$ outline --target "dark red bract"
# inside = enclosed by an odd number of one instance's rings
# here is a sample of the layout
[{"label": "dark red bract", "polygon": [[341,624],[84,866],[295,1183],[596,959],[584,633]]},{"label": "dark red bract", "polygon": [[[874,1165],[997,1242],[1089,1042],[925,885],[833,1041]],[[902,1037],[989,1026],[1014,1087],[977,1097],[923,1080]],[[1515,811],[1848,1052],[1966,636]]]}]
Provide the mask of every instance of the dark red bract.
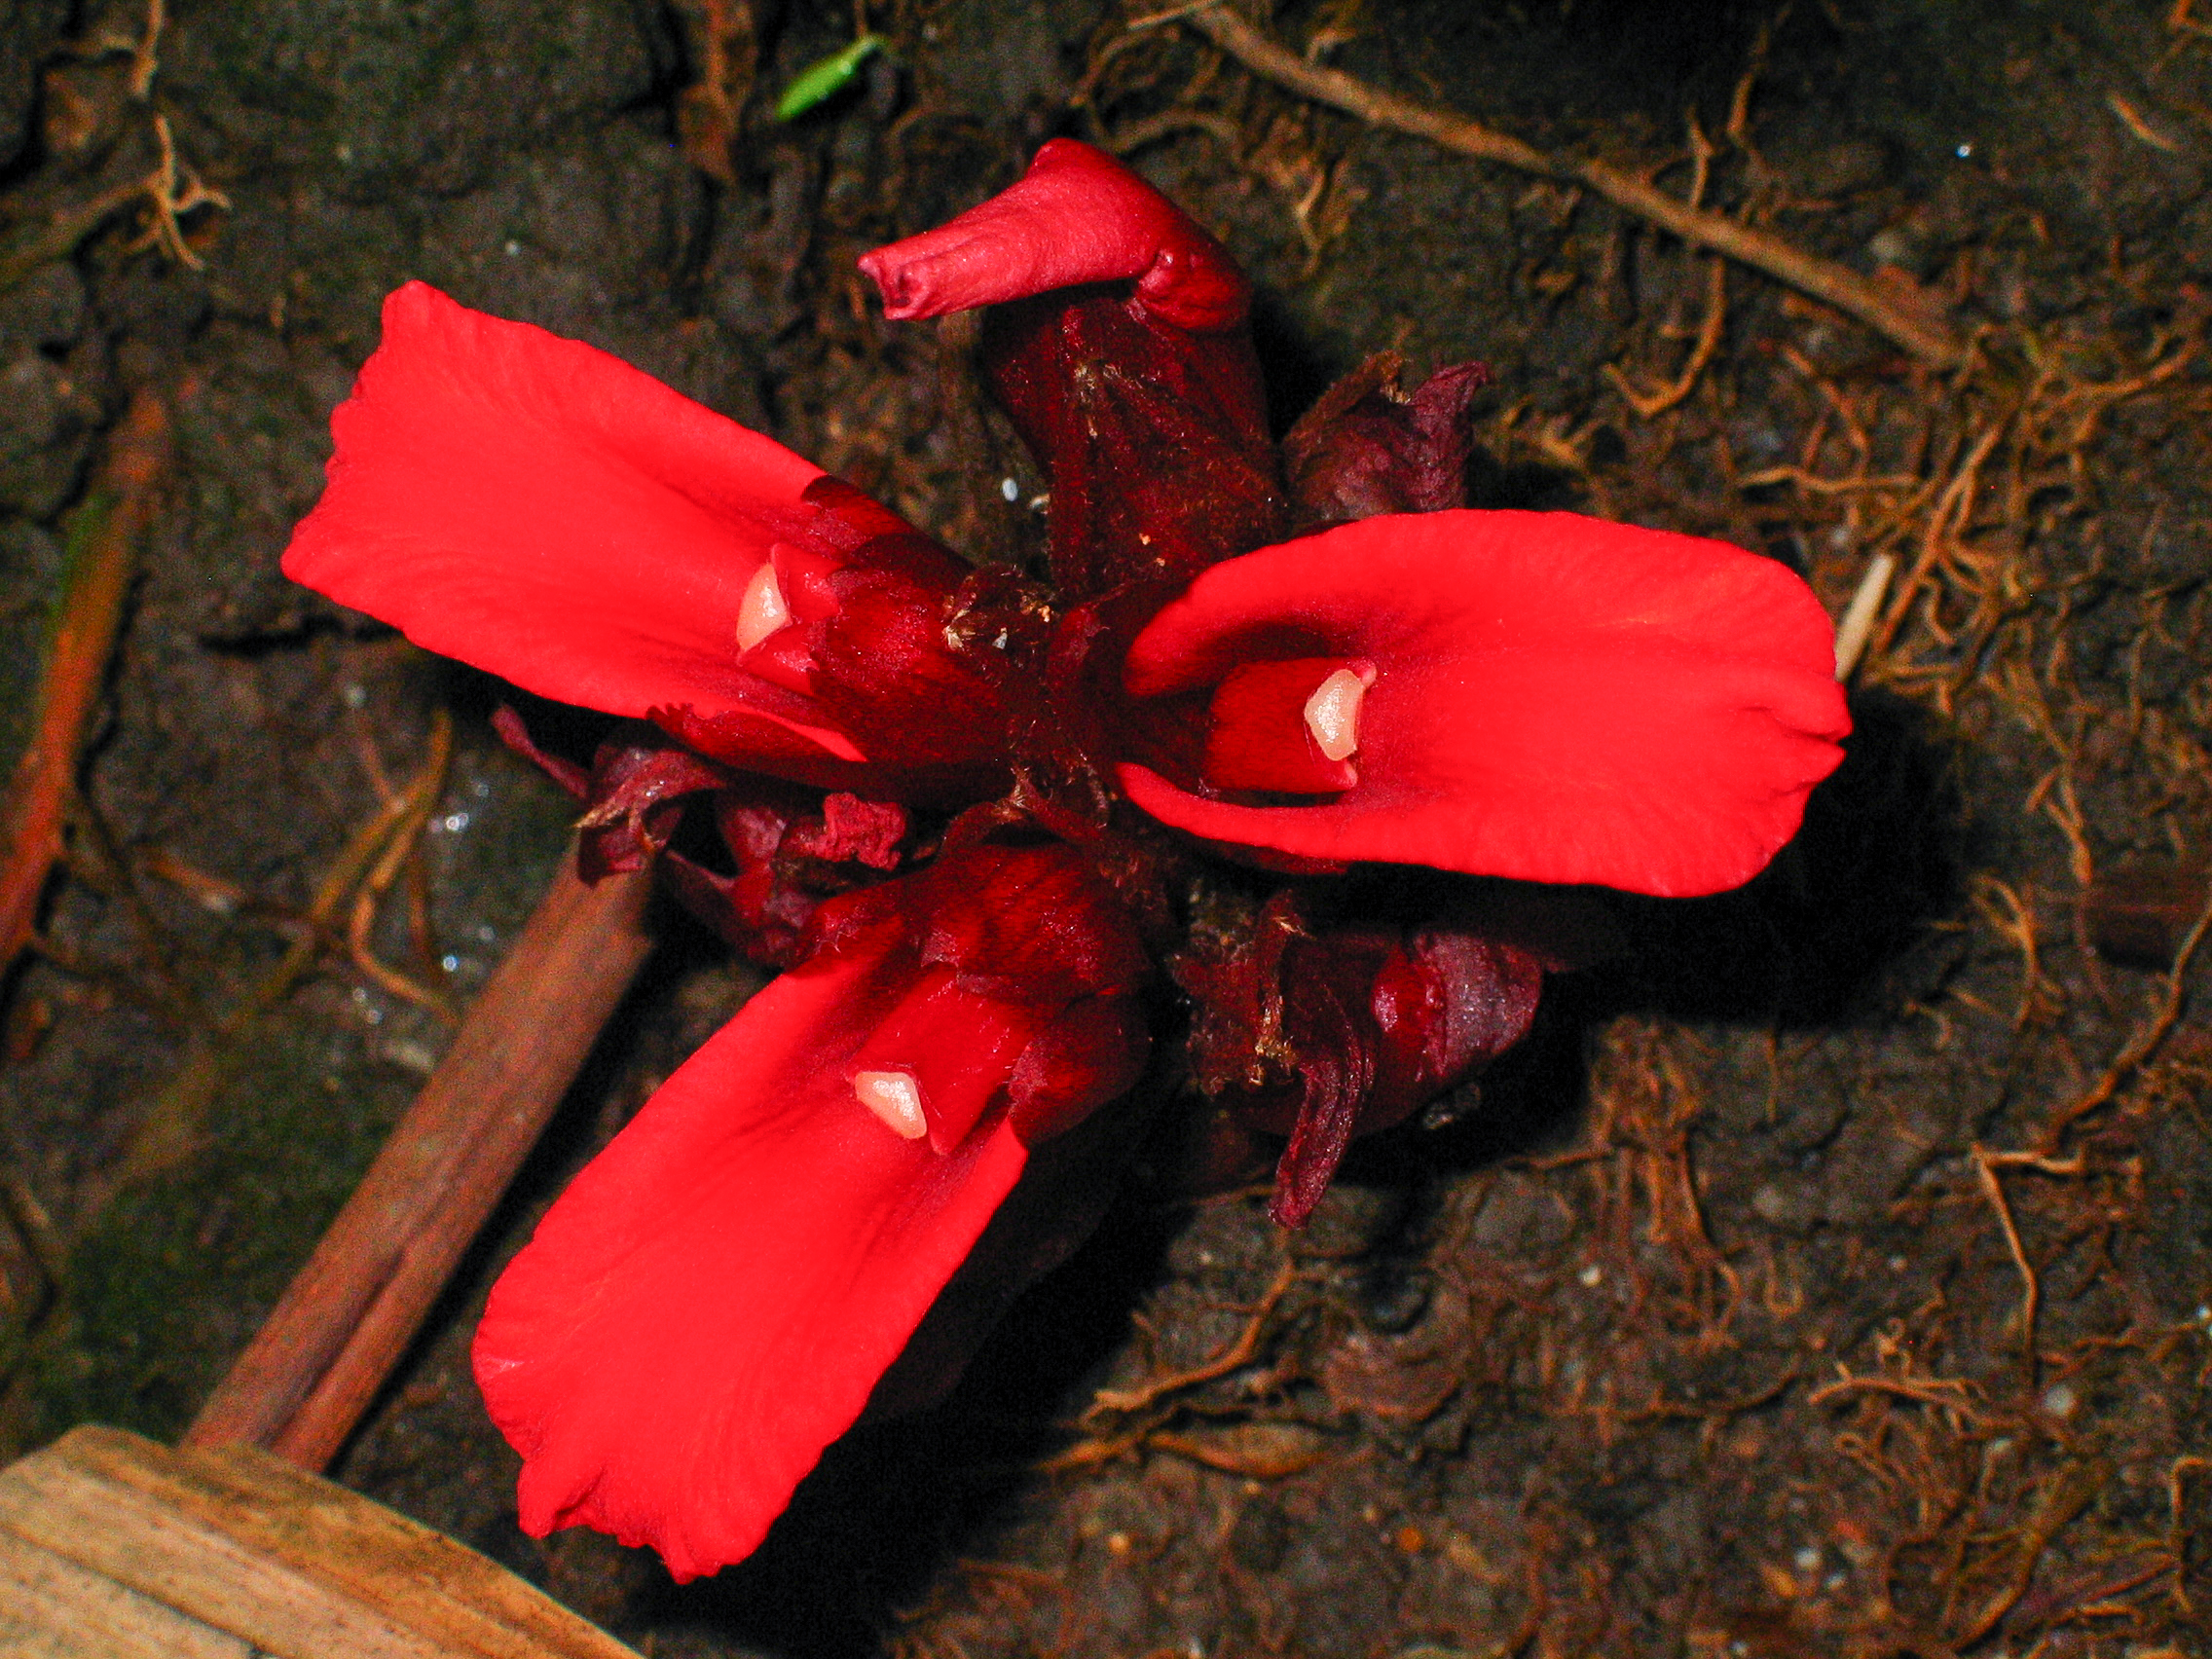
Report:
[{"label": "dark red bract", "polygon": [[[987,306],[982,361],[991,387],[1051,476],[1050,580],[968,565],[849,486],[590,348],[467,311],[418,283],[387,302],[385,340],[337,416],[328,490],[285,555],[293,577],[533,691],[628,717],[587,768],[539,754],[511,717],[501,729],[580,797],[586,873],[660,865],[676,892],[739,949],[785,972],[680,1070],[559,1201],[495,1290],[475,1346],[486,1402],[523,1456],[522,1522],[533,1533],[581,1522],[655,1547],[680,1578],[749,1554],[825,1447],[869,1406],[908,1405],[943,1387],[998,1309],[1089,1230],[1152,1106],[1187,1087],[1287,1137],[1273,1213],[1292,1226],[1309,1216],[1353,1135],[1391,1125],[1468,1079],[1529,1028],[1545,973],[1573,963],[1571,903],[1515,883],[1595,884],[1667,896],[1713,893],[1751,878],[1789,835],[1848,728],[1825,614],[1788,571],[1723,544],[1566,515],[1467,511],[1462,489],[1479,368],[1448,368],[1409,393],[1380,358],[1328,394],[1277,449],[1269,439],[1241,276],[1222,246],[1124,167],[1084,145],[1055,140],[1014,188],[947,225],[864,259],[896,319]],[[717,857],[676,837],[687,810],[719,836]]]}]

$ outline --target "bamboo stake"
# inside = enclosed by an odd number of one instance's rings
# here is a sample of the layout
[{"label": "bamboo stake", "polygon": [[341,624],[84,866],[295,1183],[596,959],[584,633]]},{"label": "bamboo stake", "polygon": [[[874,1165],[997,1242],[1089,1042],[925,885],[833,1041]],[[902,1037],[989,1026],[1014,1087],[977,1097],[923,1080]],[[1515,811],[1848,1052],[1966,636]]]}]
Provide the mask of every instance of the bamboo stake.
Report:
[{"label": "bamboo stake", "polygon": [[651,881],[649,872],[611,876],[591,887],[576,876],[572,850],[503,964],[474,1002],[452,1047],[389,1137],[365,1178],[185,1436],[187,1446],[247,1444],[268,1448],[306,1469],[320,1470],[335,1456],[388,1375],[524,1160],[650,950],[642,919]]},{"label": "bamboo stake", "polygon": [[1252,71],[1298,93],[1376,125],[1419,136],[1470,157],[1589,189],[1615,205],[1691,243],[1760,271],[1853,316],[1938,370],[1957,367],[1965,350],[1946,323],[1894,301],[1881,288],[1841,265],[1804,252],[1773,236],[1685,203],[1604,162],[1551,155],[1471,120],[1387,92],[1342,71],[1308,61],[1254,28],[1220,0],[1204,0],[1202,5],[1168,15],[1189,24]]}]

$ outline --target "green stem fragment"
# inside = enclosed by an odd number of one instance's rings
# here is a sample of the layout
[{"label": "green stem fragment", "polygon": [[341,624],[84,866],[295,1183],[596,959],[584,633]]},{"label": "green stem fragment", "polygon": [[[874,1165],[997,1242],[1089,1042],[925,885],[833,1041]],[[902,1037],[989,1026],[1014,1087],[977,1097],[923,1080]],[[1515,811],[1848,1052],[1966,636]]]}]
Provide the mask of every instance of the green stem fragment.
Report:
[{"label": "green stem fragment", "polygon": [[812,62],[795,77],[778,99],[774,112],[777,122],[790,122],[821,104],[851,84],[867,58],[887,44],[883,37],[866,33],[837,53]]}]

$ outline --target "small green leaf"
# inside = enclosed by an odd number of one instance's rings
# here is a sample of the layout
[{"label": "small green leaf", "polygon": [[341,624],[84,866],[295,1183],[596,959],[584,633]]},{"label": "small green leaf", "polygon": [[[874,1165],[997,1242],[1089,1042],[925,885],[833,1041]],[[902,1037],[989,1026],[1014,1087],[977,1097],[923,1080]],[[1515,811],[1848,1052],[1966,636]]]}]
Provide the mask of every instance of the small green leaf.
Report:
[{"label": "small green leaf", "polygon": [[775,118],[782,122],[790,122],[829,99],[851,83],[867,57],[886,45],[882,36],[866,33],[835,54],[811,63],[793,80],[776,103]]}]

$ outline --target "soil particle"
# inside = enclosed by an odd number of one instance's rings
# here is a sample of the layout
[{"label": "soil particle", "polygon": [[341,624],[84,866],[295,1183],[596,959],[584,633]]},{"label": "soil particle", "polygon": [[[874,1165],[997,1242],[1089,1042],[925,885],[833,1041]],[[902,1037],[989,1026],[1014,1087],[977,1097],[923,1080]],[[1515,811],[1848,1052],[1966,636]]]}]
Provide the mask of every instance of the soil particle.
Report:
[{"label": "soil particle", "polygon": [[503,150],[535,145],[567,129],[595,127],[651,94],[666,46],[647,8],[626,4],[577,5],[565,0],[464,0],[426,8],[395,3],[333,4],[326,0],[226,0],[175,8],[163,52],[165,85],[235,169],[311,171],[353,202],[372,203],[451,197],[481,186]]},{"label": "soil particle", "polygon": [[71,8],[67,0],[5,0],[0,6],[0,169],[16,162],[29,137],[37,104],[39,67],[69,22]]},{"label": "soil particle", "polygon": [[106,360],[100,342],[87,333],[87,299],[77,274],[63,266],[48,266],[0,297],[0,389],[12,416],[0,437],[0,509],[33,520],[49,519],[73,498],[82,484],[92,448],[106,419]]}]

